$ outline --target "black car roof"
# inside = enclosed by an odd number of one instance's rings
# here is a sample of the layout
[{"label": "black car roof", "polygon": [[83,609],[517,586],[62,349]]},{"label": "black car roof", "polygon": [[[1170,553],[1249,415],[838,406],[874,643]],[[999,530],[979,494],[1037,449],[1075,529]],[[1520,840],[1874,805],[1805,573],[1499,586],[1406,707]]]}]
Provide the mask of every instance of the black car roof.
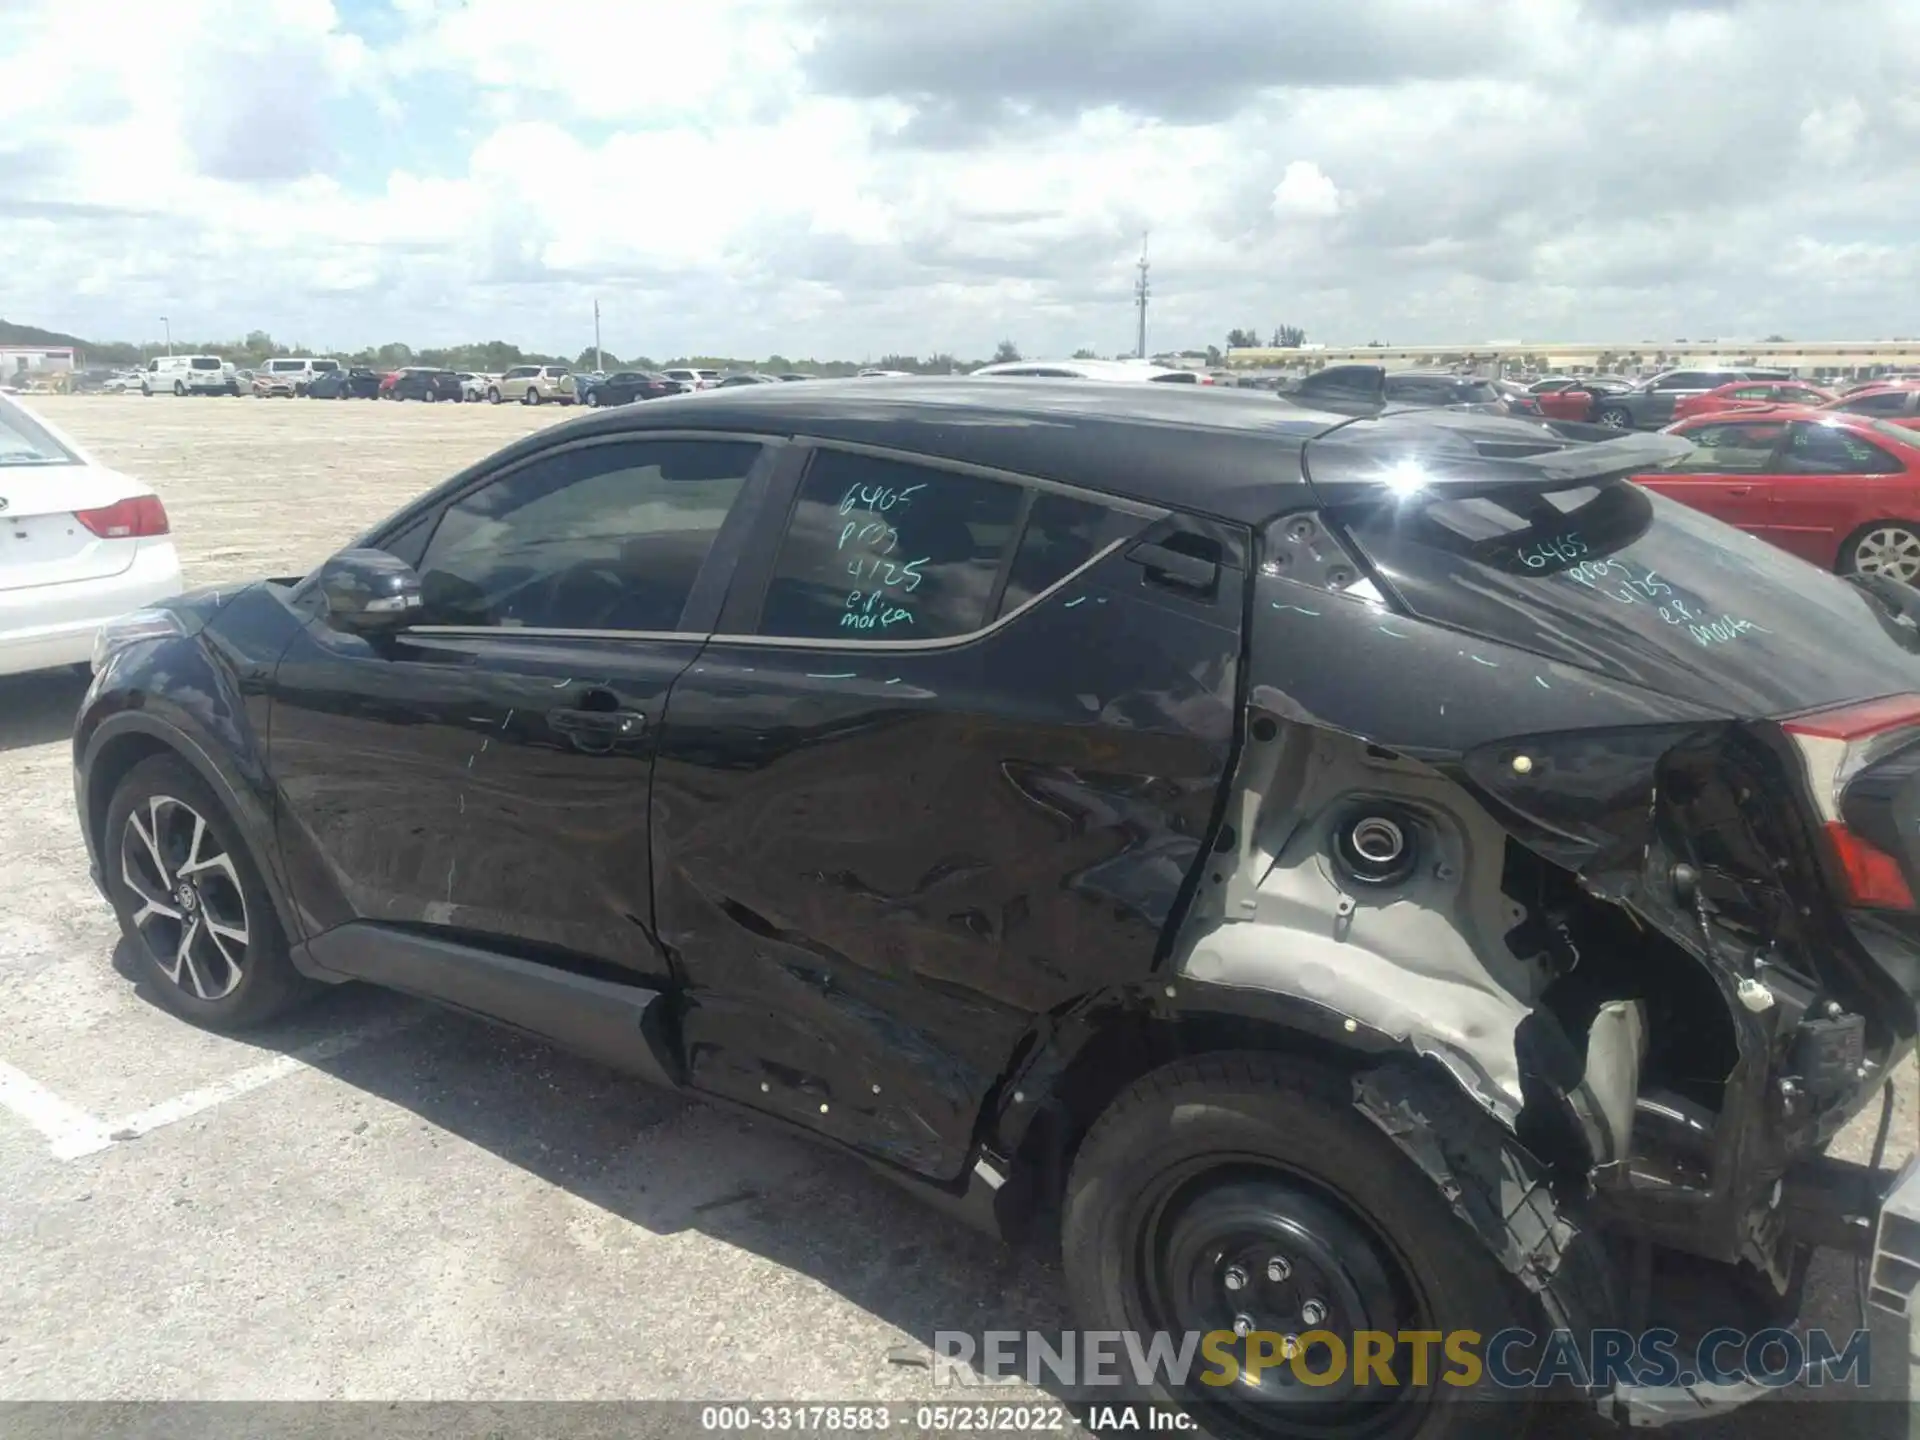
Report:
[{"label": "black car roof", "polygon": [[1300,447],[1348,418],[1283,404],[1269,393],[1234,389],[1066,380],[947,377],[889,377],[727,387],[572,419],[545,435],[688,429],[801,436],[887,448],[1042,477],[1139,500],[1251,523],[1283,508],[1274,488],[1301,483]]},{"label": "black car roof", "polygon": [[1139,501],[1253,526],[1296,506],[1308,467],[1302,455],[1309,442],[1337,431],[1338,451],[1328,453],[1325,476],[1309,456],[1316,482],[1375,484],[1384,467],[1431,458],[1441,472],[1488,462],[1557,466],[1569,462],[1609,468],[1607,459],[1554,461],[1555,453],[1584,448],[1617,456],[1611,469],[1648,468],[1659,460],[1640,451],[1665,445],[1667,456],[1692,448],[1670,436],[1629,436],[1593,446],[1584,442],[1613,432],[1437,407],[1388,405],[1361,417],[1331,413],[1260,390],[1032,378],[892,377],[821,380],[805,385],[751,385],[669,397],[646,404],[593,411],[546,428],[479,462],[383,524],[400,525],[446,490],[556,444],[597,436],[698,431],[744,435],[793,436],[879,447],[1055,480]]}]

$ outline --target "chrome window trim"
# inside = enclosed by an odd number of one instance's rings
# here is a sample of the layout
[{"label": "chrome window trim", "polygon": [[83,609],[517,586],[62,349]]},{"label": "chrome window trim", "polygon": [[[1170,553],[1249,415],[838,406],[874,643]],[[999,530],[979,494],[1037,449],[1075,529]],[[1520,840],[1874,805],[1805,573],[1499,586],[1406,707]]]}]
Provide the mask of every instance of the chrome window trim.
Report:
[{"label": "chrome window trim", "polygon": [[1013,610],[1004,613],[985,626],[954,636],[935,639],[898,641],[825,639],[716,633],[707,638],[713,643],[761,648],[779,648],[799,651],[822,649],[841,651],[901,652],[934,651],[957,648],[990,636],[1041,604],[1089,570],[1136,540],[1138,536],[1128,536],[1112,542],[1052,585],[1034,595]]},{"label": "chrome window trim", "polygon": [[404,634],[428,637],[475,638],[548,638],[702,643],[711,638],[704,632],[673,632],[581,629],[547,627],[428,625],[406,627]]},{"label": "chrome window trim", "polygon": [[1086,500],[1120,512],[1151,520],[1163,519],[1173,512],[1165,507],[1043,477],[920,452],[795,432],[791,437],[794,443],[807,445],[813,449],[838,451],[975,476],[1013,485]]}]

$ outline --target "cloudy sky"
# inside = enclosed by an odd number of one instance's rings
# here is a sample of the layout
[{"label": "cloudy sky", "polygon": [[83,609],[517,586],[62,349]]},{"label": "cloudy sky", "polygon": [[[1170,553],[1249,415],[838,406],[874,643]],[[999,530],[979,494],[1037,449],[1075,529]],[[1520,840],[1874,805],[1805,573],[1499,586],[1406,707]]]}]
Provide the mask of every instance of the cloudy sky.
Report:
[{"label": "cloudy sky", "polygon": [[1151,228],[1153,348],[1221,341],[1228,327],[1296,324],[1328,343],[1920,335],[1920,34],[1912,0],[786,0],[0,0],[0,317],[105,339],[158,338],[163,313],[179,339],[269,332],[327,348],[502,338],[569,354],[589,343],[595,296],[614,352],[870,357],[890,351],[984,354],[1004,335],[1032,354],[1131,346],[1133,260]]}]

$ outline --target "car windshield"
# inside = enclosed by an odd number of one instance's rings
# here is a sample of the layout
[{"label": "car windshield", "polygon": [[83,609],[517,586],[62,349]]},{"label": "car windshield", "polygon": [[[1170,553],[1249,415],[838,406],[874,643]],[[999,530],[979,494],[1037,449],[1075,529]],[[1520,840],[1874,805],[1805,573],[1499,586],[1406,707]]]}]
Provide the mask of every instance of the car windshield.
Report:
[{"label": "car windshield", "polygon": [[0,399],[0,468],[39,465],[79,464],[78,458],[61,445],[25,411],[4,399]]},{"label": "car windshield", "polygon": [[1759,539],[1622,478],[1595,482],[1514,484],[1463,491],[1441,484],[1407,498],[1383,494],[1334,512],[1360,551],[1414,614],[1450,627],[1670,693],[1725,699],[1759,713],[1776,714],[1885,690],[1885,677],[1910,664],[1920,638],[1897,639],[1863,591]]}]

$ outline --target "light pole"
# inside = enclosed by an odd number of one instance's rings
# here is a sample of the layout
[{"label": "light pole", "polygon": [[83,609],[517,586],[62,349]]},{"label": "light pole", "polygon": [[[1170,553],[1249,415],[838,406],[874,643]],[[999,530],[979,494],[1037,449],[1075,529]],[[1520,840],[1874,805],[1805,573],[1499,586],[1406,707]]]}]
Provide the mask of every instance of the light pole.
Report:
[{"label": "light pole", "polygon": [[601,349],[600,308],[596,297],[593,303],[595,342],[595,373],[601,373],[604,369]]},{"label": "light pole", "polygon": [[168,317],[162,315],[161,319],[165,333],[165,343],[168,356],[172,355],[172,350],[170,330],[170,322]]}]

